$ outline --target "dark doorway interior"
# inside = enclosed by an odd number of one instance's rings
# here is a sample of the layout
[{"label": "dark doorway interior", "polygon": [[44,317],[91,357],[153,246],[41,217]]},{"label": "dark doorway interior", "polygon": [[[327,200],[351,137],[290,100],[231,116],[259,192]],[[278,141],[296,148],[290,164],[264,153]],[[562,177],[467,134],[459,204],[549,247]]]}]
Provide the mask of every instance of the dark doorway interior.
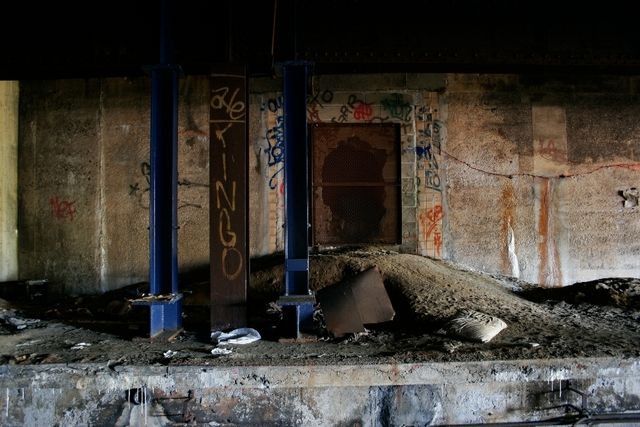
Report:
[{"label": "dark doorway interior", "polygon": [[373,243],[380,244],[398,244],[400,239],[399,142],[399,127],[394,124],[314,124],[311,128],[311,140],[312,224],[312,245]]}]

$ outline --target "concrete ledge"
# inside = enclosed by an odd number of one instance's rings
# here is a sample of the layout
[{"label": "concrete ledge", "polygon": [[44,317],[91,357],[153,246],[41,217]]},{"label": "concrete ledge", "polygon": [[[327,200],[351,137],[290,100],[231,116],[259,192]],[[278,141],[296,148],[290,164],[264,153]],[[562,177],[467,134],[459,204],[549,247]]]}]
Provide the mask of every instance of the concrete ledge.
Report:
[{"label": "concrete ledge", "polygon": [[[72,421],[78,425],[129,425],[151,415],[156,425],[174,425],[189,416],[199,424],[228,425],[429,425],[538,420],[563,415],[564,409],[548,409],[568,402],[580,408],[580,394],[566,391],[569,386],[587,394],[588,410],[597,414],[640,410],[640,359],[576,358],[572,359],[364,365],[239,366],[231,367],[193,366],[108,366],[103,364],[0,366],[0,392],[3,402],[0,414],[3,425],[31,425],[30,420],[46,421],[43,425],[66,425]],[[144,391],[147,398],[145,406],[132,403],[131,394]]]}]

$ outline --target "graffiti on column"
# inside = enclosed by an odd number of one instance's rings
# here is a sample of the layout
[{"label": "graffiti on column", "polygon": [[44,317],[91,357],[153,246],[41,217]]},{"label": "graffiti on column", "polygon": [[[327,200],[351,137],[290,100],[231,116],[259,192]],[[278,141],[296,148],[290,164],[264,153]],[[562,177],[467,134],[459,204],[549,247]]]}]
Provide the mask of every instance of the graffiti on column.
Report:
[{"label": "graffiti on column", "polygon": [[423,237],[425,241],[433,246],[433,257],[441,257],[442,237],[441,226],[441,222],[444,215],[441,205],[437,205],[432,208],[422,211],[419,216],[419,222],[424,234]]},{"label": "graffiti on column", "polygon": [[[284,167],[284,118],[283,114],[284,100],[282,94],[269,99],[261,105],[261,111],[268,111],[267,122],[267,128],[265,132],[266,145],[263,150],[267,155],[267,164],[270,169],[269,184],[269,188],[273,190],[282,188],[282,182],[278,182],[279,177],[283,175]],[[326,89],[322,91],[317,91],[307,97],[307,115],[309,123],[318,123],[322,121],[320,117],[320,112],[325,106],[333,101],[334,95],[331,90]]]},{"label": "graffiti on column", "polygon": [[[214,138],[214,145],[211,150],[216,156],[213,160],[221,166],[222,176],[212,176],[212,192],[214,196],[211,200],[216,202],[215,209],[219,211],[215,229],[218,230],[217,242],[223,245],[220,260],[221,270],[225,278],[232,280],[239,276],[243,268],[244,258],[241,251],[236,247],[237,241],[237,232],[231,219],[232,215],[236,216],[238,196],[238,181],[243,184],[241,177],[233,176],[236,168],[242,169],[242,158],[236,159],[228,152],[232,142],[237,143],[231,137],[233,127],[244,128],[245,122],[245,103],[240,99],[236,100],[240,88],[231,88],[224,86],[212,89],[211,108],[211,133]],[[244,139],[244,129],[239,129],[242,133],[237,132],[233,137]],[[212,175],[220,173],[212,168]]]},{"label": "graffiti on column", "polygon": [[436,100],[432,98],[426,105],[417,106],[415,110],[416,142],[415,150],[416,156],[417,175],[416,180],[418,184],[419,200],[421,200],[418,217],[418,224],[421,231],[419,242],[421,253],[438,258],[442,257],[443,236],[442,231],[442,221],[444,214],[442,203],[442,193],[443,183],[441,177],[440,166],[441,162],[443,129],[442,124],[437,117],[437,103],[433,105]]},{"label": "graffiti on column", "polygon": [[210,126],[211,143],[210,152],[210,211],[211,293],[212,305],[211,316],[212,326],[244,326],[247,278],[246,189],[247,185],[246,170],[246,128],[246,81],[244,71],[233,74],[215,74],[211,75]]},{"label": "graffiti on column", "polygon": [[416,146],[417,158],[424,168],[424,185],[429,188],[440,191],[440,178],[438,173],[439,165],[436,156],[440,154],[438,144],[438,153],[435,153],[436,148],[434,135],[437,130],[433,120],[433,114],[428,106],[421,106],[417,115],[417,142]]},{"label": "graffiti on column", "polygon": [[265,137],[268,147],[264,150],[267,154],[268,158],[267,163],[270,168],[276,167],[269,180],[269,187],[274,190],[277,186],[277,176],[282,173],[284,168],[284,119],[282,114],[275,116],[275,125],[267,129]]},{"label": "graffiti on column", "polygon": [[442,185],[439,170],[439,158],[441,154],[441,123],[434,119],[430,106],[420,106],[416,112],[416,155],[419,169],[424,171],[421,177],[417,177],[424,182],[424,186],[433,190],[440,192]]}]

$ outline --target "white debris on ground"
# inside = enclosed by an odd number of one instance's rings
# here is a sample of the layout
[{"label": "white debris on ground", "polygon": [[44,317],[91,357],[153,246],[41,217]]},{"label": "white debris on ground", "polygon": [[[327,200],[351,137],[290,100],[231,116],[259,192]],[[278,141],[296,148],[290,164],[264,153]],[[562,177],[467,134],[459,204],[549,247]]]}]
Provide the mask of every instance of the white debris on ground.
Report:
[{"label": "white debris on ground", "polygon": [[508,326],[502,319],[472,310],[462,310],[448,322],[437,332],[447,336],[485,343],[490,341],[501,331]]},{"label": "white debris on ground", "polygon": [[211,350],[211,354],[215,356],[224,356],[232,354],[234,352],[231,350],[226,348],[222,348],[216,347]]},{"label": "white debris on ground", "polygon": [[74,350],[82,350],[86,348],[91,346],[91,343],[83,342],[81,342],[74,345],[69,349]]},{"label": "white debris on ground", "polygon": [[[323,364],[425,362],[528,359],[579,357],[640,357],[639,302],[640,279],[610,279],[558,289],[535,290],[535,294],[526,292],[533,287],[517,279],[462,270],[451,264],[419,256],[390,251],[359,249],[316,254],[311,257],[310,287],[314,291],[346,279],[374,266],[379,268],[396,315],[390,324],[367,326],[366,333],[350,335],[340,340],[330,339],[319,335],[313,343],[291,343],[278,340],[277,327],[281,313],[276,305],[267,303],[277,300],[282,291],[282,263],[275,262],[251,273],[249,294],[250,302],[261,311],[262,317],[249,317],[248,330],[211,333],[208,329],[208,307],[197,331],[186,329],[169,345],[149,339],[144,328],[134,337],[117,333],[128,331],[104,332],[98,326],[114,321],[114,316],[101,318],[97,308],[121,295],[106,295],[95,304],[86,297],[80,305],[70,302],[56,307],[63,317],[39,317],[48,307],[32,307],[27,312],[7,304],[0,308],[0,364],[101,363],[118,360],[110,366],[133,364],[202,364],[219,365],[308,363]],[[486,342],[478,342],[461,337],[436,333],[462,310],[471,310],[499,319],[508,325]],[[74,324],[69,321],[79,306],[89,308],[95,316]],[[130,325],[135,309],[117,318],[119,325]],[[79,343],[93,343],[80,350],[70,350]],[[316,311],[316,324],[322,325],[321,312]],[[185,314],[191,317],[190,307],[185,305]],[[164,358],[169,349],[177,354]]]},{"label": "white debris on ground", "polygon": [[257,330],[252,328],[238,328],[226,333],[221,331],[216,331],[211,334],[211,339],[218,345],[234,344],[239,345],[245,345],[260,340],[261,336]]}]

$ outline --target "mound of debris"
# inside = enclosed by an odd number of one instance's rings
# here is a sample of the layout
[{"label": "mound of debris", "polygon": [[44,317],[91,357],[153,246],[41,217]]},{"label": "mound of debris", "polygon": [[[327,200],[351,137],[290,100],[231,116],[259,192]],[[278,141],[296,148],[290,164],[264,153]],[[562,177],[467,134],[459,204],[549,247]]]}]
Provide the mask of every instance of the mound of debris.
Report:
[{"label": "mound of debris", "polygon": [[557,288],[532,288],[524,290],[520,293],[523,297],[535,302],[556,301],[562,301],[576,305],[584,303],[621,308],[627,310],[640,310],[640,278],[607,278],[590,281],[576,283],[569,286]]},{"label": "mound of debris", "polygon": [[[336,284],[348,282],[363,271],[376,267],[384,277],[384,284],[396,314],[391,329],[380,330],[380,334],[410,334],[419,338],[424,348],[456,349],[456,354],[462,358],[483,356],[502,358],[517,354],[516,348],[535,349],[535,353],[525,357],[561,357],[616,354],[638,355],[640,351],[635,343],[640,342],[640,332],[636,327],[640,312],[590,305],[578,308],[566,303],[545,303],[549,296],[533,301],[528,296],[549,291],[527,283],[515,283],[512,278],[469,271],[447,262],[410,254],[405,254],[378,247],[361,247],[329,250],[314,253],[310,258],[310,289],[315,292]],[[283,265],[271,257],[270,262],[259,264],[260,268],[252,271],[250,295],[265,299],[265,304],[276,301],[283,288]],[[465,334],[453,334],[451,326],[460,323],[460,313],[476,313],[482,318],[490,319],[496,333],[490,343],[475,339],[465,339]],[[377,343],[376,330],[370,330],[367,338]],[[633,286],[629,285],[626,295],[629,302],[634,294]],[[575,288],[564,290],[567,296],[575,292]]]},{"label": "mound of debris", "polygon": [[[279,254],[252,260],[248,297],[248,327],[256,329],[261,339],[251,343],[217,350],[209,335],[208,282],[200,279],[180,282],[184,295],[184,333],[170,344],[146,339],[148,311],[130,307],[131,300],[145,296],[148,284],[136,284],[100,295],[68,297],[60,301],[20,308],[11,300],[0,305],[0,363],[44,363],[103,362],[109,364],[213,364],[236,365],[312,363],[319,364],[494,360],[581,357],[640,357],[640,340],[638,298],[638,279],[609,279],[557,289],[540,289],[510,278],[464,270],[450,263],[415,255],[399,253],[383,247],[361,247],[317,251],[310,256],[310,287],[318,300],[338,298],[341,291],[347,298],[342,315],[355,306],[353,320],[358,333],[327,334],[330,323],[320,308],[316,313],[317,339],[304,343],[280,341],[278,332],[283,313],[276,302],[283,293],[283,255]],[[392,320],[370,325],[369,308],[380,309],[372,320]],[[376,292],[368,292],[371,282],[375,281]],[[207,329],[207,334],[198,334],[199,329]]]}]

